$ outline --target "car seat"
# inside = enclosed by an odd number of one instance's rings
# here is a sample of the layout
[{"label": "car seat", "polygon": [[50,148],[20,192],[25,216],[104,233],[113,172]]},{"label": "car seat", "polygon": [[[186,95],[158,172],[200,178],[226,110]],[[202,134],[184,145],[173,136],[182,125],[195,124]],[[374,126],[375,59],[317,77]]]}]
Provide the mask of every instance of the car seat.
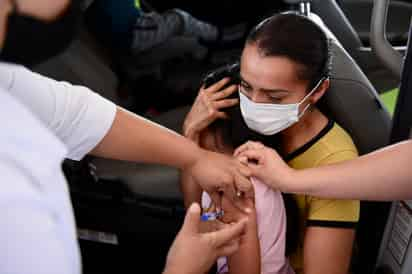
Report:
[{"label": "car seat", "polygon": [[[334,58],[330,89],[326,95],[323,106],[323,110],[329,113],[339,123],[347,130],[352,137],[359,151],[360,155],[368,153],[389,144],[391,128],[391,119],[389,114],[383,105],[376,91],[370,82],[356,63],[338,41],[334,37],[333,50]],[[358,223],[355,250],[352,263],[352,273],[372,273],[376,262],[379,247],[388,214],[390,207],[390,203],[384,202],[379,202],[361,201],[360,219]]]}]

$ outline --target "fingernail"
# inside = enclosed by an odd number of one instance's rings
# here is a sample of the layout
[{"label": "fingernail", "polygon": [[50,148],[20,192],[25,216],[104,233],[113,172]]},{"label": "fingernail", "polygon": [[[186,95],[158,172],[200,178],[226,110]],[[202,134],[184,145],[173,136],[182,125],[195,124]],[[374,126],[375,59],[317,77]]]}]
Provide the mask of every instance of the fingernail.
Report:
[{"label": "fingernail", "polygon": [[196,213],[200,213],[201,210],[199,204],[195,203],[192,203],[190,207],[189,208],[189,212]]},{"label": "fingernail", "polygon": [[252,213],[252,209],[250,208],[245,208],[245,212],[249,214]]},{"label": "fingernail", "polygon": [[239,161],[243,164],[247,164],[248,162],[247,158],[245,156],[241,156],[240,158],[239,156]]}]

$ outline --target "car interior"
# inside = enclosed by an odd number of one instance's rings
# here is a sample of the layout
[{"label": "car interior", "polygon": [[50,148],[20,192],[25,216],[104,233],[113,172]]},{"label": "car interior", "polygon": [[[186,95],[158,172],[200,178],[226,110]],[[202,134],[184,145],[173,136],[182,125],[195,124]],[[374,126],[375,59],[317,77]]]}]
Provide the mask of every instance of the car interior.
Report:
[{"label": "car interior", "polygon": [[[166,45],[161,45],[141,54],[132,56],[112,49],[96,36],[87,19],[88,13],[96,0],[84,1],[84,19],[78,37],[63,54],[33,68],[37,72],[55,79],[85,86],[125,108],[180,133],[184,117],[195,97],[202,78],[208,72],[239,59],[246,33],[252,26],[266,16],[283,11],[294,10],[311,18],[324,29],[332,41],[333,63],[330,88],[321,108],[350,133],[361,155],[368,153],[396,141],[409,138],[409,129],[412,123],[403,118],[408,105],[401,105],[400,100],[407,100],[409,78],[405,78],[407,68],[405,60],[402,77],[378,55],[371,31],[374,19],[382,21],[385,32],[380,33],[392,46],[393,54],[407,60],[410,17],[412,13],[412,1],[334,0],[306,0],[256,1],[252,8],[237,1],[212,1],[197,3],[193,1],[141,1],[144,10],[161,12],[169,8],[182,8],[200,18],[225,28],[239,38],[231,45],[209,49],[201,56],[195,55],[204,46],[195,39],[177,38]],[[84,273],[161,273],[168,249],[181,225],[185,212],[179,185],[179,173],[177,169],[160,165],[131,163],[88,156],[80,162],[66,160],[63,167],[68,180],[75,213],[82,256]],[[366,273],[407,273],[400,262],[395,269],[387,260],[386,250],[392,236],[388,231],[392,229],[400,206],[394,203],[361,201],[361,211],[352,260],[351,273],[357,274]],[[383,10],[377,10],[377,2],[381,2]],[[379,267],[381,261],[385,266]]]}]

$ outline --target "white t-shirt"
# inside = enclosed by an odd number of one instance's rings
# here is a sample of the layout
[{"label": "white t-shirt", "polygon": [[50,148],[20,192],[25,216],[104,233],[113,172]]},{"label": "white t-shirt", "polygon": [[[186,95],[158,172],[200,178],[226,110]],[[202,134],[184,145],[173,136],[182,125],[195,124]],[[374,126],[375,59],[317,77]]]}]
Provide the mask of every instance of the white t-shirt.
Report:
[{"label": "white t-shirt", "polygon": [[75,160],[80,160],[86,154],[91,151],[108,131],[112,125],[116,110],[116,105],[85,87],[72,85],[66,82],[62,82],[56,81],[33,72],[21,66],[3,63],[0,62],[0,87],[2,87],[26,107],[67,146],[68,150],[66,157]]},{"label": "white t-shirt", "polygon": [[116,106],[86,89],[54,81],[31,72],[21,67],[0,63],[0,185],[0,273],[27,274],[67,274],[81,274],[80,255],[76,237],[76,229],[67,184],[60,165],[64,158],[80,159],[97,145],[107,132],[113,122],[116,110]]}]

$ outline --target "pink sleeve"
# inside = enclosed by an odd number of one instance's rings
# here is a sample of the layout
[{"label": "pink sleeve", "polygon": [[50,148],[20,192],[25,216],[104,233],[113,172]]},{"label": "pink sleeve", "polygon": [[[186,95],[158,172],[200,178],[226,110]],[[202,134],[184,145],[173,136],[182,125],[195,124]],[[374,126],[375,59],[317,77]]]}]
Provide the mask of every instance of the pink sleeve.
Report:
[{"label": "pink sleeve", "polygon": [[257,179],[252,178],[255,190],[255,205],[257,214],[258,230],[258,236],[260,245],[261,257],[261,274],[288,274],[293,273],[293,271],[289,264],[287,259],[285,256],[286,234],[286,214],[283,199],[281,193],[271,189]]},{"label": "pink sleeve", "polygon": [[[258,230],[258,237],[260,245],[261,263],[261,274],[293,274],[294,272],[290,266],[285,254],[286,234],[286,214],[283,199],[281,193],[277,191],[274,191],[258,180],[252,177],[255,193],[255,206],[257,214]],[[218,273],[228,273],[227,263],[227,259],[223,257],[218,259]],[[207,208],[210,206],[211,202],[210,196],[205,192],[203,192],[202,199],[202,207]]]},{"label": "pink sleeve", "polygon": [[201,208],[203,209],[207,209],[212,205],[212,201],[210,197],[207,192],[202,192],[201,203]]}]

